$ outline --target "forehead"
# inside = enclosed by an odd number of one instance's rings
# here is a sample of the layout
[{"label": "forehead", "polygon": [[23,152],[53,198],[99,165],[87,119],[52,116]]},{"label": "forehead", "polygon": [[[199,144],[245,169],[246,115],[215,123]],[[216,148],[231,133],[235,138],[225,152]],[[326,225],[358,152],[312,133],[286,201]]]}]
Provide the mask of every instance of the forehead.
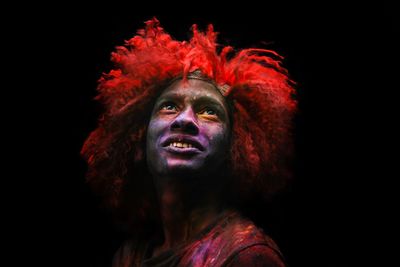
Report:
[{"label": "forehead", "polygon": [[180,98],[191,101],[195,100],[199,98],[209,98],[220,103],[221,105],[226,106],[225,98],[222,95],[214,85],[208,82],[202,80],[194,79],[189,79],[185,82],[182,80],[177,80],[163,91],[159,98],[159,99],[166,98]]}]

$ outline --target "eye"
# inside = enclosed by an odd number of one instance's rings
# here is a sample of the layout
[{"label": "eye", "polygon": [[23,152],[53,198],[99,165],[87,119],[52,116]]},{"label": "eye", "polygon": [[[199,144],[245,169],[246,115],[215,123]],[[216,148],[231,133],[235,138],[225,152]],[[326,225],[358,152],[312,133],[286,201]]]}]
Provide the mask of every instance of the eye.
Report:
[{"label": "eye", "polygon": [[177,110],[177,106],[173,103],[172,102],[169,102],[162,104],[160,108],[160,110],[171,111],[175,111]]},{"label": "eye", "polygon": [[199,111],[199,114],[204,115],[217,115],[216,109],[215,111],[213,108],[206,107],[208,108],[203,109],[200,113]]}]

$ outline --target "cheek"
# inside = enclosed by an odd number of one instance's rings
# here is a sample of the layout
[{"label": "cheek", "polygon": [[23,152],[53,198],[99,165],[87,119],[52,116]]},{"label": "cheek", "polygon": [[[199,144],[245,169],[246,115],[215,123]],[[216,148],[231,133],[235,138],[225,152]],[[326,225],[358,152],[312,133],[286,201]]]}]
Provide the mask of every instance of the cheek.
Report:
[{"label": "cheek", "polygon": [[147,140],[149,141],[153,141],[157,140],[157,139],[165,128],[166,127],[166,123],[165,122],[161,120],[154,119],[149,122],[149,123],[147,131]]},{"label": "cheek", "polygon": [[206,131],[209,138],[211,149],[216,150],[220,150],[225,151],[227,148],[228,143],[229,139],[228,129],[222,125],[217,125],[215,126],[206,128]]},{"label": "cheek", "polygon": [[156,120],[151,120],[148,126],[146,140],[146,147],[147,153],[151,153],[147,156],[150,156],[151,154],[156,152],[155,150],[157,146],[157,143],[162,131],[162,126],[160,122]]},{"label": "cheek", "polygon": [[163,135],[163,130],[166,126],[166,123],[160,120],[152,119],[148,125],[146,141],[146,155],[148,167],[151,173],[158,172],[162,169],[162,162],[160,157],[160,153],[158,143]]}]

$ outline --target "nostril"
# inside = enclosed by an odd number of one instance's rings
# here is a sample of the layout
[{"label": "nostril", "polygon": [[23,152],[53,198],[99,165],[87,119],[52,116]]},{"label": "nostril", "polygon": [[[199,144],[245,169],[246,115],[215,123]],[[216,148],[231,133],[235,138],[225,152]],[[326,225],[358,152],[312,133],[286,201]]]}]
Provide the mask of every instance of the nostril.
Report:
[{"label": "nostril", "polygon": [[172,123],[171,128],[171,130],[179,130],[183,132],[193,134],[197,134],[199,129],[198,128],[194,121],[190,120],[176,120]]},{"label": "nostril", "polygon": [[187,131],[193,132],[197,132],[198,128],[197,127],[194,123],[187,123],[185,127]]},{"label": "nostril", "polygon": [[171,126],[171,129],[175,129],[180,128],[179,124],[175,121],[174,121]]}]

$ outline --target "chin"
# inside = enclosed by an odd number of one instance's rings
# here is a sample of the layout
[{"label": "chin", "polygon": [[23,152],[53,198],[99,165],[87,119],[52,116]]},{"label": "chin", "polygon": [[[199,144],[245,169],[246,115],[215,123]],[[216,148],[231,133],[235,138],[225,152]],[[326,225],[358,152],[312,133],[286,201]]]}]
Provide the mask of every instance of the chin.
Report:
[{"label": "chin", "polygon": [[191,173],[197,173],[201,172],[202,167],[201,169],[202,164],[200,164],[197,162],[188,162],[184,160],[169,160],[167,164],[167,166],[168,172],[173,173],[183,173],[187,172],[188,174]]}]

